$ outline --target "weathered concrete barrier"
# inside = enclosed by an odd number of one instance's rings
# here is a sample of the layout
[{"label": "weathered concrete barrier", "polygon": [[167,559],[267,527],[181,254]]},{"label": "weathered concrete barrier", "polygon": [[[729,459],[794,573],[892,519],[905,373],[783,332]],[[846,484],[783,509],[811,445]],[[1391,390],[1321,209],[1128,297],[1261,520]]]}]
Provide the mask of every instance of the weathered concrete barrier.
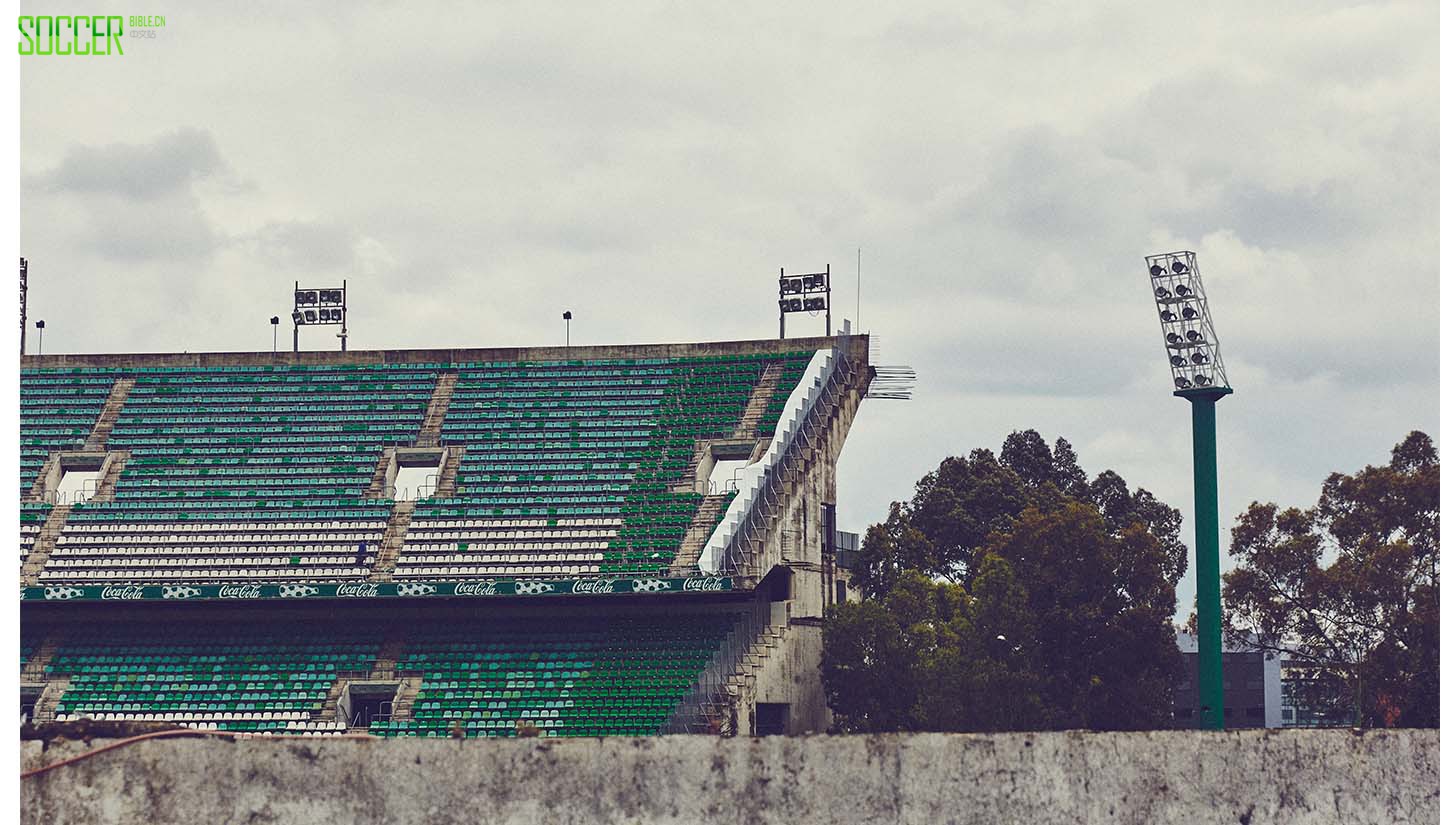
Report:
[{"label": "weathered concrete barrier", "polygon": [[[430,823],[792,823],[796,825],[859,823],[1319,823],[1437,822],[1438,809],[1438,732],[1260,731],[1256,732],[1058,733],[983,735],[902,735],[740,739],[697,737],[590,740],[496,740],[158,739],[116,749],[21,781],[22,822],[61,825],[104,823]],[[21,770],[28,770],[107,742],[23,741]]]}]

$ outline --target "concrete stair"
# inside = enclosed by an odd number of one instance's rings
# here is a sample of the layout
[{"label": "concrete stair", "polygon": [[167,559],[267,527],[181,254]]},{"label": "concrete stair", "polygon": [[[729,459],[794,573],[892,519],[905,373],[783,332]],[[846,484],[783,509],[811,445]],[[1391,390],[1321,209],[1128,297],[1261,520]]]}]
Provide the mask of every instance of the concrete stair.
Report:
[{"label": "concrete stair", "polygon": [[43,639],[41,644],[21,668],[20,683],[34,683],[46,681],[45,669],[53,659],[58,648],[59,644],[54,635],[50,635]]},{"label": "concrete stair", "polygon": [[716,494],[704,496],[688,525],[681,544],[671,565],[673,571],[690,571],[690,575],[696,575],[696,566],[701,553],[722,515],[724,502],[729,498],[729,494]]},{"label": "concrete stair", "polygon": [[399,658],[403,655],[404,642],[400,639],[395,638],[384,641],[381,647],[369,676],[370,680],[394,680]]},{"label": "concrete stair", "polygon": [[433,494],[430,498],[445,499],[455,497],[458,472],[465,450],[463,446],[446,447],[446,458]]},{"label": "concrete stair", "polygon": [[21,499],[26,502],[45,502],[46,488],[45,479],[49,477],[59,459],[58,451],[52,451],[33,482],[28,492]]},{"label": "concrete stair", "polygon": [[381,454],[370,483],[364,494],[364,498],[369,499],[387,498],[385,488],[388,475],[388,469],[394,454],[394,447],[385,447]]},{"label": "concrete stair", "polygon": [[399,680],[401,684],[392,709],[392,719],[396,721],[403,721],[412,719],[413,706],[422,686],[423,677],[403,677]]},{"label": "concrete stair", "polygon": [[71,680],[69,676],[55,676],[48,680],[45,688],[35,706],[32,721],[37,724],[53,721],[61,699],[69,687]]},{"label": "concrete stair", "polygon": [[772,395],[783,373],[782,363],[775,362],[768,365],[755,385],[745,408],[743,416],[734,432],[734,438],[756,438],[758,427],[770,404]]},{"label": "concrete stair", "polygon": [[753,696],[757,675],[774,649],[781,645],[786,636],[787,626],[768,624],[744,654],[738,668],[726,681],[726,692],[735,701]]},{"label": "concrete stair", "polygon": [[439,447],[441,429],[453,392],[458,380],[458,372],[446,372],[441,374],[432,393],[415,445],[419,447]]},{"label": "concrete stair", "polygon": [[349,679],[342,677],[337,677],[331,685],[319,714],[315,717],[315,721],[335,722],[338,718],[338,704]]},{"label": "concrete stair", "polygon": [[98,481],[97,488],[90,501],[95,502],[109,502],[114,500],[117,484],[125,467],[131,456],[130,451],[112,451],[105,464],[104,472]]},{"label": "concrete stair", "polygon": [[387,522],[386,527],[374,565],[369,576],[369,581],[387,581],[391,579],[415,506],[415,501],[396,501],[392,512]]},{"label": "concrete stair", "polygon": [[84,449],[88,451],[103,451],[108,438],[118,418],[126,399],[136,382],[135,378],[121,378],[116,381],[90,434],[86,440]]},{"label": "concrete stair", "polygon": [[62,531],[73,505],[55,505],[50,511],[21,569],[21,580],[23,585],[34,586],[38,583],[38,578],[56,544],[57,539]]}]

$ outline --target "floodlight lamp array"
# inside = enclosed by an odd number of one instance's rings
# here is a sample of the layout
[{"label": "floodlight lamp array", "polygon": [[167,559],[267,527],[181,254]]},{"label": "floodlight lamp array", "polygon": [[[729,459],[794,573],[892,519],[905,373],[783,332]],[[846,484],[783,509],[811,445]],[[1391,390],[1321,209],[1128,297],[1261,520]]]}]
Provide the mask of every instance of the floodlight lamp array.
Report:
[{"label": "floodlight lamp array", "polygon": [[309,325],[342,324],[344,320],[344,293],[342,289],[296,289],[295,294],[295,308],[292,314],[292,319],[295,325]]},{"label": "floodlight lamp array", "polygon": [[1145,259],[1176,391],[1221,388],[1229,388],[1225,370],[1194,253],[1190,250],[1149,256]]},{"label": "floodlight lamp array", "polygon": [[780,298],[785,296],[821,293],[826,294],[829,288],[828,272],[797,275],[785,275],[780,277]]}]

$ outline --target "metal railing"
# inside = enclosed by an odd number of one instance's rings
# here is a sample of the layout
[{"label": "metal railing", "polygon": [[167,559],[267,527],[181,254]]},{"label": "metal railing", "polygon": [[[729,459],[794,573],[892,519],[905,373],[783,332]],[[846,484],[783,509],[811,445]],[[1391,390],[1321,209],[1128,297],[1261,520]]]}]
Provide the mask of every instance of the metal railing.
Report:
[{"label": "metal railing", "polygon": [[364,498],[364,502],[374,504],[381,502],[398,501],[397,495],[402,489],[405,495],[402,500],[409,501],[419,501],[427,499],[433,496],[437,489],[437,485],[429,480],[435,476],[429,476],[424,483],[411,488],[407,486],[401,488],[395,485],[389,485],[382,487],[380,496],[376,499]]},{"label": "metal railing", "polygon": [[66,492],[58,490],[51,491],[44,495],[42,500],[53,505],[78,504],[91,500],[99,491],[100,479],[89,479],[79,488]]},{"label": "metal railing", "polygon": [[744,522],[729,541],[724,554],[725,572],[735,575],[748,576],[762,573],[757,569],[765,539],[771,532],[771,520],[778,513],[789,486],[804,472],[805,453],[811,451],[830,422],[833,407],[852,378],[851,359],[836,345],[831,368],[822,390],[805,414],[803,423],[795,432],[779,460],[771,466],[763,478],[758,496],[744,515]]},{"label": "metal railing", "polygon": [[768,628],[771,622],[772,606],[767,600],[755,599],[735,623],[731,632],[723,641],[695,682],[660,729],[659,733],[711,733],[733,736],[736,732],[736,721],[732,711],[733,698],[728,690],[730,679],[747,669],[746,656]]}]

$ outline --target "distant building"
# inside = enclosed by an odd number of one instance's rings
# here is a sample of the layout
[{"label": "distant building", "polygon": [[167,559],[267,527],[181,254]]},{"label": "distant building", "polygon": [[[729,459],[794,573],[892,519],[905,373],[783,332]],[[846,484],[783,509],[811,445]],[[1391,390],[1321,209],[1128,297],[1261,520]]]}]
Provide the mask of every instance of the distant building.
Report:
[{"label": "distant building", "polygon": [[[1245,647],[1239,648],[1225,644],[1223,655],[1224,720],[1225,728],[1276,728],[1284,725],[1283,685],[1280,656]],[[1198,728],[1201,703],[1198,679],[1198,645],[1196,637],[1183,631],[1177,631],[1177,644],[1182,655],[1183,673],[1174,691],[1174,728]]]},{"label": "distant building", "polygon": [[858,533],[836,530],[834,554],[835,566],[833,604],[861,600],[861,593],[850,584],[850,569],[859,552],[860,537]]},{"label": "distant building", "polygon": [[1349,689],[1339,675],[1320,665],[1296,657],[1285,657],[1282,662],[1282,726],[1287,727],[1349,727],[1355,725],[1352,703],[1339,701]]}]

